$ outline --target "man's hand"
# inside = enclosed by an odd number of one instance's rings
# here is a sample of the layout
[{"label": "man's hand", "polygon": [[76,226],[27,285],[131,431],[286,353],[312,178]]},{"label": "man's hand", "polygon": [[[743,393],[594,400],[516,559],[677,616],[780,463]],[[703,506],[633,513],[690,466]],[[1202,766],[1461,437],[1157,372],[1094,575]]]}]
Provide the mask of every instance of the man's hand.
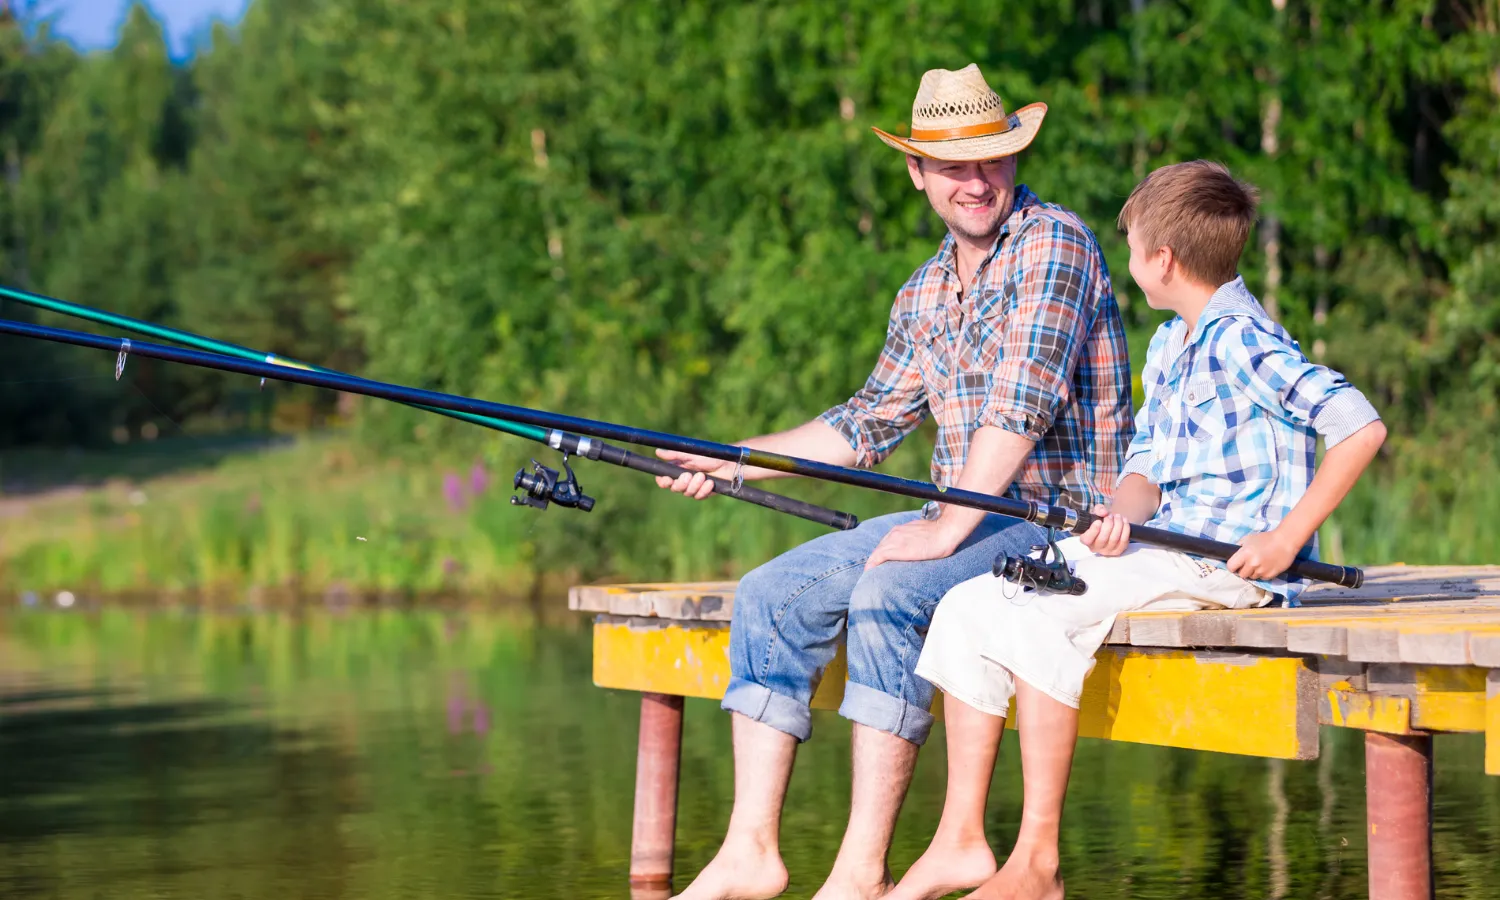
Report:
[{"label": "man's hand", "polygon": [[1247,580],[1262,580],[1272,578],[1285,572],[1293,562],[1301,546],[1294,543],[1276,528],[1268,532],[1249,534],[1241,543],[1241,548],[1226,562],[1229,571]]},{"label": "man's hand", "polygon": [[1114,557],[1123,554],[1128,546],[1131,526],[1129,520],[1121,513],[1112,513],[1103,506],[1094,506],[1093,514],[1100,517],[1080,537],[1080,541],[1094,553],[1099,556]]},{"label": "man's hand", "polygon": [[887,561],[922,561],[945,558],[955,551],[967,533],[957,533],[952,526],[944,523],[943,518],[935,520],[920,520],[895,527],[882,539],[866,562],[865,569],[869,570]]},{"label": "man's hand", "polygon": [[719,470],[725,468],[728,464],[721,460],[663,449],[658,449],[655,454],[660,458],[688,470],[674,479],[666,476],[657,476],[655,480],[659,487],[699,500],[707,498],[714,491],[714,485],[709,476],[729,477],[720,474]]}]

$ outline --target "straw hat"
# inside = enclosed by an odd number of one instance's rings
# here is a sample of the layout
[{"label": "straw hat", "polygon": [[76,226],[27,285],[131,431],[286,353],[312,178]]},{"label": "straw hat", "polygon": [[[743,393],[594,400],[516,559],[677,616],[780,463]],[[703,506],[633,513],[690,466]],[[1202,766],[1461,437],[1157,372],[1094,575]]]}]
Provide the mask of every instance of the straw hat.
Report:
[{"label": "straw hat", "polygon": [[1007,115],[1000,97],[988,86],[977,65],[971,64],[958,71],[935,69],[924,72],[913,106],[910,139],[903,139],[877,128],[872,128],[883,142],[903,152],[925,158],[952,161],[979,161],[1012,155],[1026,148],[1036,136],[1047,111],[1045,103],[1032,103]]}]

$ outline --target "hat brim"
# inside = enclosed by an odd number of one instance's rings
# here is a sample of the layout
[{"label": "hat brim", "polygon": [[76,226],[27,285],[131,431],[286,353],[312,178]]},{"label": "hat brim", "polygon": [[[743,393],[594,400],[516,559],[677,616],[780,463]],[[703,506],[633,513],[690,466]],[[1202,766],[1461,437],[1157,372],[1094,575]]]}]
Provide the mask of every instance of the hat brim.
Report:
[{"label": "hat brim", "polygon": [[1019,121],[1019,126],[997,134],[974,137],[932,141],[917,141],[901,138],[877,128],[871,128],[884,143],[905,153],[928,159],[959,162],[980,161],[1013,155],[1025,149],[1036,137],[1048,109],[1045,103],[1037,102],[1020,108],[1013,114]]}]

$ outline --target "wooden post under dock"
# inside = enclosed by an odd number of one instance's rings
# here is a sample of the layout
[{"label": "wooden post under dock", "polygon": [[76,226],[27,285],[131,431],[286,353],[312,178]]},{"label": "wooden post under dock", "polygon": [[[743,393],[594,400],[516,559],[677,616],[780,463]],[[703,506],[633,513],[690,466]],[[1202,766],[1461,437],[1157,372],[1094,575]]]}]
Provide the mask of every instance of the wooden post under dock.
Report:
[{"label": "wooden post under dock", "polygon": [[684,697],[675,695],[645,692],[642,697],[639,735],[631,859],[629,879],[632,888],[662,888],[670,886],[672,879]]},{"label": "wooden post under dock", "polygon": [[1434,896],[1431,850],[1432,772],[1432,737],[1428,735],[1389,735],[1370,731],[1365,735],[1366,755],[1367,828],[1370,900],[1425,900]]},{"label": "wooden post under dock", "polygon": [[[1319,755],[1319,727],[1330,726],[1366,731],[1366,788],[1370,900],[1432,900],[1434,874],[1431,841],[1433,735],[1475,731],[1486,735],[1485,771],[1500,776],[1500,567],[1420,567],[1390,566],[1367,570],[1365,585],[1357,591],[1321,584],[1303,594],[1303,607],[1226,611],[1135,613],[1120,617],[1084,686],[1080,736],[1281,759],[1313,759]],[[574,587],[569,608],[595,613],[593,679],[601,687],[643,692],[630,882],[639,891],[670,893],[684,696],[720,699],[729,684],[728,636],[735,586],[733,582]],[[834,710],[841,699],[844,677],[842,650],[822,679],[812,706]]]}]

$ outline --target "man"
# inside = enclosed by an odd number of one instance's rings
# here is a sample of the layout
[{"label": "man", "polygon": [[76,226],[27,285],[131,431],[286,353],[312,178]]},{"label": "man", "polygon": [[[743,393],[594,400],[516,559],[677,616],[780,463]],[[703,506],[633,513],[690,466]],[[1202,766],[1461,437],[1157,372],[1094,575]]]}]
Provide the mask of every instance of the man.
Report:
[{"label": "man", "polygon": [[[792,430],[742,441],[745,446],[842,465],[874,466],[930,413],[938,425],[931,477],[939,485],[1085,509],[1108,503],[1131,432],[1130,373],[1123,329],[1098,241],[1077,216],[1016,185],[1016,155],[1032,142],[1047,111],[1039,102],[1008,115],[975,64],[958,71],[925,72],[914,103],[910,140],[874,129],[883,142],[907,154],[908,173],[949,229],[941,246],[897,294],[882,355],[865,386],[851,400]],[[769,899],[785,889],[788,877],[779,852],[779,819],[797,744],[811,736],[810,699],[847,626],[848,677],[840,713],[853,721],[853,805],[843,844],[819,899],[877,897],[892,887],[885,856],[920,746],[929,735],[933,686],[913,673],[935,605],[949,588],[989,570],[998,554],[1024,554],[1045,535],[1034,525],[961,507],[930,504],[923,511],[884,516],[800,546],[743,577],[737,592],[729,644],[732,676],[722,707],[734,714],[735,801],[726,838],[717,856],[681,896],[684,900]],[[659,453],[693,472],[659,484],[700,500],[713,491],[704,473],[731,478],[735,466],[700,457]],[[984,872],[962,873],[975,884],[995,870],[992,858]],[[778,474],[750,469],[746,479]]]}]

